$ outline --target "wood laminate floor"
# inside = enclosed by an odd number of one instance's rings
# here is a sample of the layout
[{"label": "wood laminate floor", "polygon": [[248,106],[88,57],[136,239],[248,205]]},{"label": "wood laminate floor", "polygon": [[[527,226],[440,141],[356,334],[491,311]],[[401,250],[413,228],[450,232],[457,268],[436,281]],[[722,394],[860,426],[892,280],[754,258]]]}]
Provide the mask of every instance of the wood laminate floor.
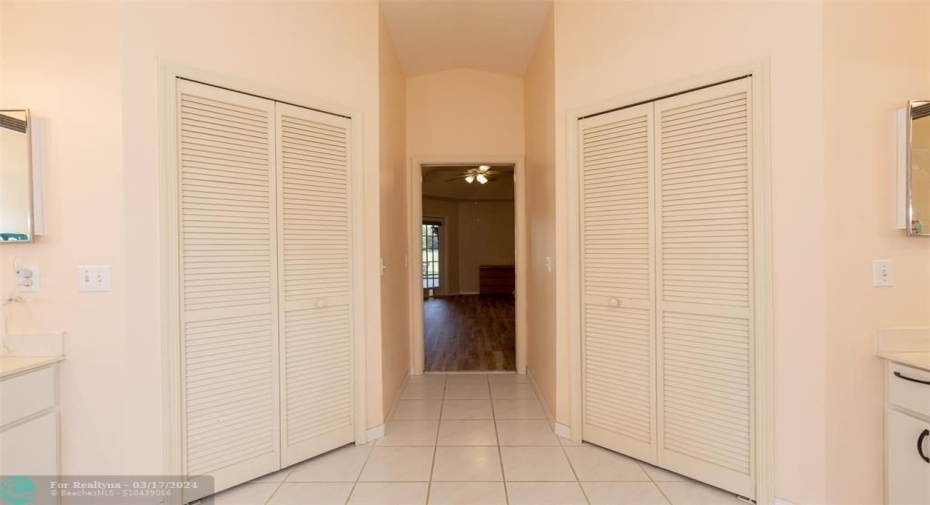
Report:
[{"label": "wood laminate floor", "polygon": [[426,371],[511,371],[515,370],[515,301],[513,295],[458,295],[424,300],[425,365]]}]

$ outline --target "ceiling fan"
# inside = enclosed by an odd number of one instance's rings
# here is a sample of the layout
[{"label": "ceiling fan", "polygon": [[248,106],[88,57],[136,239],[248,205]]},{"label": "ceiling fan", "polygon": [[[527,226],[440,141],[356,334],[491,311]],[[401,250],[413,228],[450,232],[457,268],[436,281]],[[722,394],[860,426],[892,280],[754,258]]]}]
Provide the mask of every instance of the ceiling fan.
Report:
[{"label": "ceiling fan", "polygon": [[495,181],[497,177],[492,177],[497,173],[487,165],[481,165],[477,167],[468,169],[461,175],[447,180],[452,181],[460,179],[463,179],[470,184],[476,181],[480,184],[485,184],[490,181]]}]

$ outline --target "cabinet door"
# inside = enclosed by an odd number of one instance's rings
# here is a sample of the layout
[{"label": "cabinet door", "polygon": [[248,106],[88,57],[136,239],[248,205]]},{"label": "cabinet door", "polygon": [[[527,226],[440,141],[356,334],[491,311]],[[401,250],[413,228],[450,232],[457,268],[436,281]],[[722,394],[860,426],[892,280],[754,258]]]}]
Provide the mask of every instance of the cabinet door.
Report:
[{"label": "cabinet door", "polygon": [[15,426],[0,433],[0,475],[32,475],[41,476],[58,474],[58,433],[58,411],[52,411],[29,421]]},{"label": "cabinet door", "polygon": [[274,103],[257,97],[182,80],[178,81],[178,105],[180,305],[183,465],[186,476],[214,475],[216,492],[279,469],[278,343],[276,186],[274,139]]},{"label": "cabinet door", "polygon": [[754,401],[753,257],[750,82],[748,78],[656,101],[657,229],[657,312],[659,443],[659,465],[671,470],[749,498],[755,498]]},{"label": "cabinet door", "polygon": [[651,463],[656,463],[655,358],[654,312],[653,177],[652,136],[653,104],[647,104],[581,120],[580,125],[580,180],[582,296],[583,431],[585,440]]},{"label": "cabinet door", "polygon": [[354,372],[351,291],[352,254],[349,155],[350,121],[345,118],[285,104],[277,103],[276,108],[279,196],[279,243],[281,352],[282,462],[286,466],[354,441]]},{"label": "cabinet door", "polygon": [[930,458],[930,423],[889,408],[886,412],[886,474],[887,504],[892,505],[930,505],[930,464],[922,458],[921,453]]}]

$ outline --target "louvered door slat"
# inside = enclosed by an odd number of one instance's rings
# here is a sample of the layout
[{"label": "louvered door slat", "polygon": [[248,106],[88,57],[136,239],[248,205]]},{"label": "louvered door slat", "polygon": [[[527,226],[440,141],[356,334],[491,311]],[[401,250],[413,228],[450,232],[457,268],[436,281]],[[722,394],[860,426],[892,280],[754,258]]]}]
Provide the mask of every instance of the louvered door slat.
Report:
[{"label": "louvered door slat", "polygon": [[583,431],[586,440],[652,463],[656,462],[654,304],[652,188],[652,104],[647,104],[580,121],[581,219],[583,381]]},{"label": "louvered door slat", "polygon": [[277,310],[274,131],[273,102],[182,80],[178,82],[179,239],[183,417],[184,472],[191,476],[213,474],[218,491],[279,469],[279,452],[277,408]]},{"label": "louvered door slat", "polygon": [[659,465],[750,498],[755,498],[754,476],[753,401],[752,265],[750,112],[749,79],[744,79],[656,102],[657,240],[657,307],[659,426]]},{"label": "louvered door slat", "polygon": [[347,119],[289,105],[277,104],[276,127],[281,142],[278,146],[280,187],[279,191],[281,283],[279,287],[283,352],[281,357],[282,423],[282,463],[286,466],[354,441],[354,390],[350,291],[351,275],[349,144],[350,132]]}]

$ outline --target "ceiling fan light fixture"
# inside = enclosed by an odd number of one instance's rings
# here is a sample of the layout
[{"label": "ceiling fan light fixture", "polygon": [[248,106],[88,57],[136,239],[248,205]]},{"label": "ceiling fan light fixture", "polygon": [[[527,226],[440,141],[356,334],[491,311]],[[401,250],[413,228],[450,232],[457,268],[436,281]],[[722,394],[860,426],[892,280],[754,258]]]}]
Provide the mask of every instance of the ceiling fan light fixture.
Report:
[{"label": "ceiling fan light fixture", "polygon": [[483,173],[488,171],[491,167],[487,165],[482,165],[478,167],[478,170]]},{"label": "ceiling fan light fixture", "polygon": [[488,180],[486,176],[482,173],[479,173],[476,177],[477,179],[480,184],[484,184],[488,182]]},{"label": "ceiling fan light fixture", "polygon": [[475,175],[469,175],[465,177],[466,182],[470,184],[475,180]]}]

